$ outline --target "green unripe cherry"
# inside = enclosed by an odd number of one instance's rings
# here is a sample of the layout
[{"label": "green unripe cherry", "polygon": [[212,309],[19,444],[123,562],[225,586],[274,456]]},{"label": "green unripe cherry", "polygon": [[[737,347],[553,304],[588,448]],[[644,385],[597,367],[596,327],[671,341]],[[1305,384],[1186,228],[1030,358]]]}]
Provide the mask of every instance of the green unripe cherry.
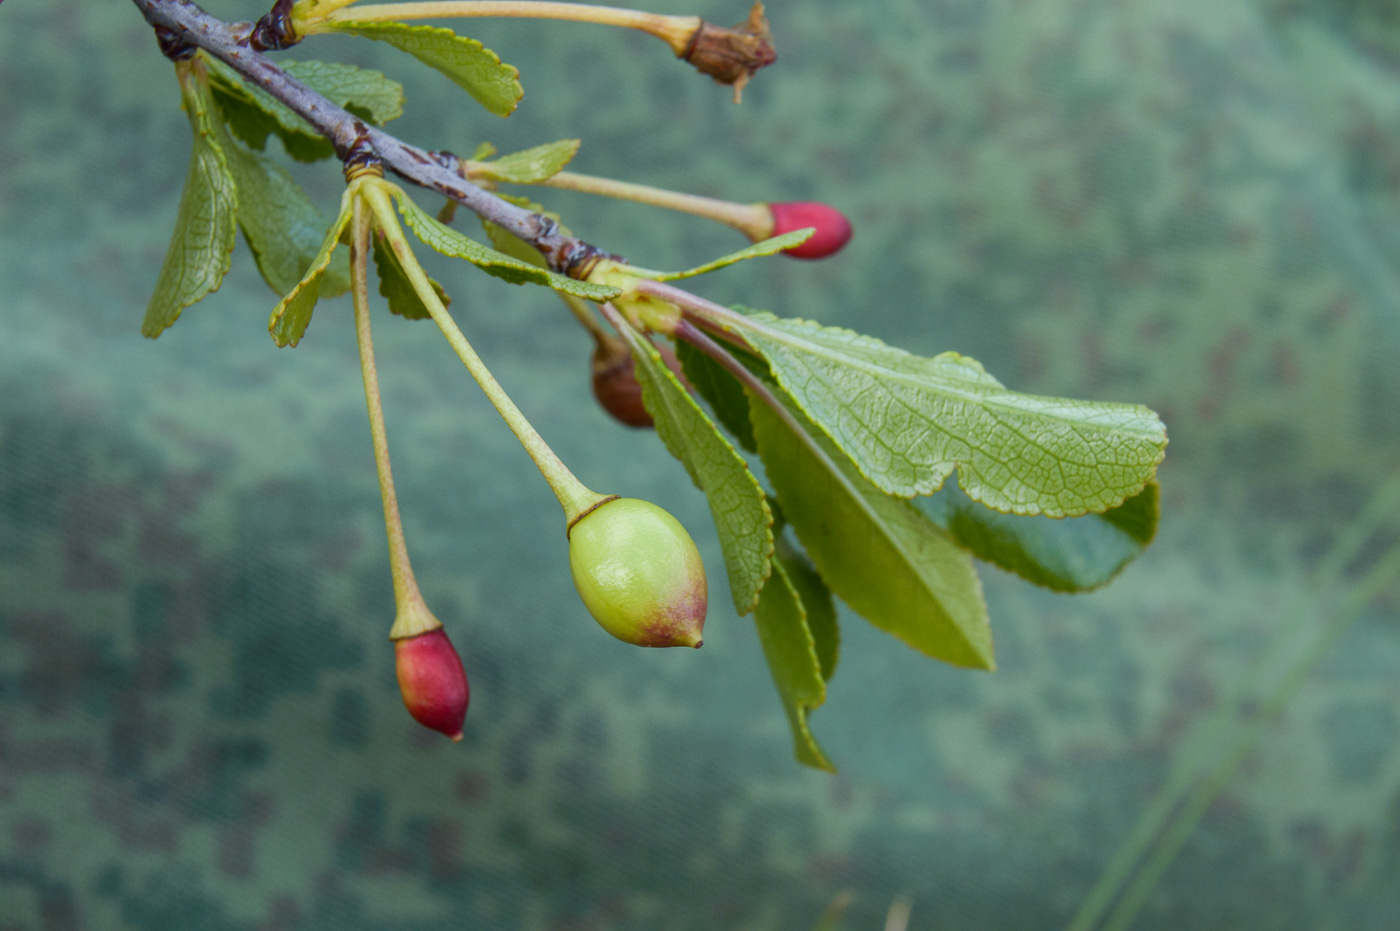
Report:
[{"label": "green unripe cherry", "polygon": [[607,632],[626,642],[646,647],[700,646],[707,603],[707,584],[700,555],[688,533],[674,517],[660,507],[640,499],[618,498],[606,501],[579,519],[570,529],[570,566],[577,590],[590,613]]}]

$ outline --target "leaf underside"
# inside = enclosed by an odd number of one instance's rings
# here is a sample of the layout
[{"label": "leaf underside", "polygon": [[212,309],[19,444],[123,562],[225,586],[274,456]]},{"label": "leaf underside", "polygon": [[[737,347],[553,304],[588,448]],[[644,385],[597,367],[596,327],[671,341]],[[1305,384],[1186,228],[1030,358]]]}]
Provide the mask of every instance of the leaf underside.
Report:
[{"label": "leaf underside", "polygon": [[821,453],[815,452],[780,416],[751,395],[751,417],[761,458],[785,516],[831,590],[870,622],[927,655],[960,666],[994,669],[991,633],[980,584],[970,556],[908,501],[888,496],[860,475],[857,469],[797,411],[791,412]]},{"label": "leaf underside", "polygon": [[[221,131],[221,141],[236,186],[239,205],[238,222],[263,278],[278,295],[286,294],[295,287],[317,254],[327,229],[325,218],[286,171],[266,156],[251,150]],[[345,255],[337,252],[319,288],[320,296],[333,296],[349,289],[349,270]]]},{"label": "leaf underside", "polygon": [[229,268],[235,240],[237,194],[226,156],[218,142],[215,123],[216,111],[208,86],[191,63],[181,63],[176,69],[193,137],[193,147],[173,233],[140,329],[145,337],[156,338],[177,320],[183,310],[217,289]]},{"label": "leaf underside", "polygon": [[776,380],[811,420],[858,466],[862,474],[886,493],[904,497],[932,494],[956,468],[965,494],[999,511],[1060,517],[1107,510],[1138,493],[1153,476],[1166,446],[1165,427],[1152,411],[1137,405],[1046,398],[1008,391],[973,359],[950,352],[924,359],[850,331],[757,311],[737,321],[727,321],[767,362]]},{"label": "leaf underside", "polygon": [[1104,586],[1149,545],[1155,534],[1159,513],[1159,489],[1156,479],[1122,504],[1102,513],[1062,519],[996,513],[963,495],[953,478],[934,496],[917,500],[918,507],[973,555],[1043,587],[1060,592],[1085,592]]},{"label": "leaf underside", "polygon": [[386,43],[407,53],[440,72],[466,91],[489,111],[504,118],[512,113],[523,95],[516,68],[501,62],[499,57],[476,40],[460,36],[447,28],[391,22],[366,22],[340,21],[324,24],[324,30],[351,34]]},{"label": "leaf underside", "polygon": [[657,432],[670,453],[682,462],[695,485],[706,494],[722,548],[736,610],[742,615],[752,611],[768,574],[773,545],[772,518],[762,489],[744,461],[708,418],[662,360],[658,351],[645,337],[626,326],[622,334],[629,344],[645,407],[652,415]]}]

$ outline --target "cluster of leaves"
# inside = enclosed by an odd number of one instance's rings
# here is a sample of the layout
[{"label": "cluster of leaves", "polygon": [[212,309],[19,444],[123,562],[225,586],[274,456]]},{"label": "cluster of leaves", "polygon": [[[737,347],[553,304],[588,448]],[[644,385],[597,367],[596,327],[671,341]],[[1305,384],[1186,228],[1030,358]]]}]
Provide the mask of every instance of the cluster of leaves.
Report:
[{"label": "cluster of leaves", "polygon": [[[645,294],[645,283],[686,278],[799,244],[811,231],[787,234],[682,273],[660,273],[607,262],[584,282],[555,274],[531,246],[487,222],[488,247],[426,213],[400,192],[398,210],[423,243],[510,282],[540,284],[588,301],[616,303],[605,309],[631,350],[644,401],[662,441],[709,500],[737,611],[753,616],[803,764],[831,768],[808,726],[807,715],[824,702],[840,649],[833,593],[864,619],[930,657],[968,668],[994,668],[992,637],[974,556],[1058,592],[1086,591],[1105,584],[1151,541],[1158,519],[1155,470],[1166,445],[1164,426],[1146,407],[1037,397],[1009,391],[972,359],[951,352],[923,359],[857,333],[743,308],[683,311]],[[263,277],[282,298],[268,325],[278,345],[294,345],[303,337],[318,298],[346,290],[348,270],[338,255],[349,212],[328,223],[282,167],[266,155],[267,139],[275,135],[294,159],[315,160],[333,155],[330,145],[283,104],[203,52],[176,67],[195,142],[174,236],[142,329],[156,337],[189,306],[217,288],[229,264],[236,226],[242,229]],[[493,113],[508,116],[521,96],[517,72],[479,44],[445,29],[398,24],[338,22],[333,29],[394,45],[445,73]],[[384,124],[403,111],[402,87],[378,72],[313,61],[281,63],[294,77],[369,123]],[[471,160],[474,177],[491,183],[537,183],[562,169],[579,147],[565,140],[500,158],[485,146]],[[376,243],[374,261],[391,311],[412,320],[429,316],[393,252]],[[719,340],[676,340],[685,383],[668,367],[647,332],[649,321],[687,317]],[[762,463],[767,490],[749,466]]]}]

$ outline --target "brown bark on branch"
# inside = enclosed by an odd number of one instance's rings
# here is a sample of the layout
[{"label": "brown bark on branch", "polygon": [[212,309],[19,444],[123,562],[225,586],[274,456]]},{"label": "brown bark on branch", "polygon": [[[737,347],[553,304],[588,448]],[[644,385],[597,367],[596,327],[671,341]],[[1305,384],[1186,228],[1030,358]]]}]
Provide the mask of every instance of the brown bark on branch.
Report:
[{"label": "brown bark on branch", "polygon": [[190,0],[132,0],[166,44],[191,44],[224,62],[250,82],[277,99],[308,122],[315,131],[331,141],[342,160],[354,156],[362,157],[367,147],[381,160],[385,168],[407,181],[443,194],[536,247],[555,271],[584,275],[603,251],[577,238],[563,234],[555,221],[510,204],[466,180],[433,153],[408,144],[358,118],[294,79],[253,47],[250,39],[255,27],[250,23],[227,23],[207,13]]}]

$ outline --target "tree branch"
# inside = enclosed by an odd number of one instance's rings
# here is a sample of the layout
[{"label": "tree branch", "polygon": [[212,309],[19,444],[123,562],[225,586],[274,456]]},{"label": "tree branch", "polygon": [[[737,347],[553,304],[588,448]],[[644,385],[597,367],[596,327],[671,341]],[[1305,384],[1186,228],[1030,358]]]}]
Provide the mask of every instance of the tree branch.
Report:
[{"label": "tree branch", "polygon": [[249,22],[229,24],[205,12],[190,0],[132,0],[167,45],[197,47],[213,55],[306,120],[314,130],[332,142],[340,158],[364,157],[368,148],[393,173],[410,182],[443,194],[539,249],[554,270],[582,278],[603,251],[575,237],[563,234],[555,221],[509,203],[465,180],[455,170],[456,156],[422,150],[370,125],[296,80],[252,47],[249,40],[255,26]]}]

